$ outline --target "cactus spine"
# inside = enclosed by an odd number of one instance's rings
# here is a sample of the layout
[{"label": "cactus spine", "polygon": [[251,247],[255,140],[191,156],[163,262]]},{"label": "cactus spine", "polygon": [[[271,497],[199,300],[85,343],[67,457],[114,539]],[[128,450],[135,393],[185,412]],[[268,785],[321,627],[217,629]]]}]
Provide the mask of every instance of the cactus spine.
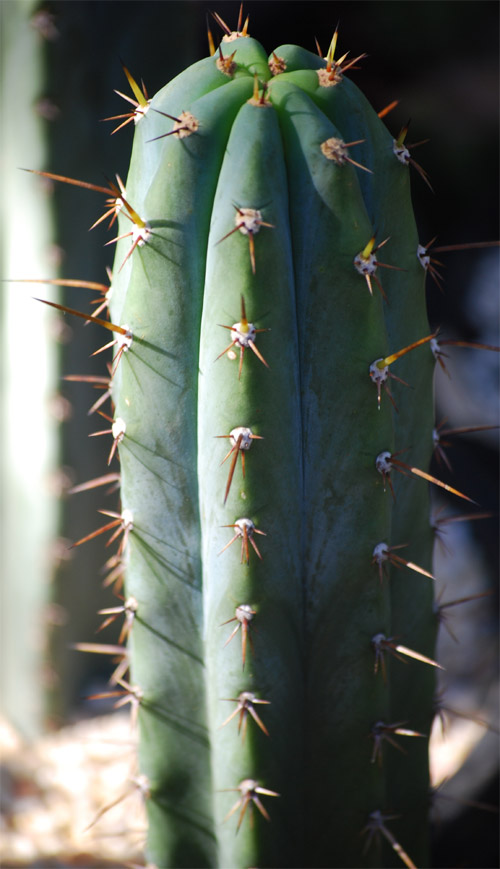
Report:
[{"label": "cactus spine", "polygon": [[[326,62],[294,46],[281,46],[269,59],[255,40],[239,34],[214,55],[186,70],[141,108],[121,211],[110,311],[119,334],[111,387],[115,408],[111,434],[120,459],[126,593],[135,614],[130,640],[131,685],[139,706],[139,753],[150,823],[148,857],[158,866],[374,866],[427,864],[426,820],[428,799],[427,742],[432,716],[435,615],[432,608],[431,549],[427,487],[423,480],[432,448],[432,359],[424,296],[424,279],[410,197],[408,150],[393,138],[335,59],[333,47]],[[379,555],[403,544],[414,573],[397,571]],[[414,388],[387,394],[387,372],[397,360],[397,376]],[[393,737],[405,724],[408,755],[391,754]],[[402,664],[400,655],[421,658]]]}]

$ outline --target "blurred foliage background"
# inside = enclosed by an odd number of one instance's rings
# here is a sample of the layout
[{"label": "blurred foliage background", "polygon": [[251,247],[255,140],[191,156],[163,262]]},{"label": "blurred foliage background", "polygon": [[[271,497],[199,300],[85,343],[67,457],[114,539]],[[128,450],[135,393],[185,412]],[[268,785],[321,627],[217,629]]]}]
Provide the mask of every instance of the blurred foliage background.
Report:
[{"label": "blurred foliage background", "polygon": [[[325,54],[336,25],[340,24],[338,54],[369,55],[351,75],[378,111],[397,98],[400,102],[385,121],[395,136],[410,117],[409,143],[429,139],[413,155],[429,174],[435,194],[413,173],[414,203],[422,244],[437,236],[439,245],[498,239],[498,4],[481,0],[456,2],[355,2],[251,0],[243,6],[250,19],[250,32],[270,51],[285,42],[298,42],[315,52],[315,36]],[[234,28],[238,19],[239,2],[204,3],[197,0],[67,0],[33,4],[25,0],[2,0],[2,16],[6,22],[10,7],[29,6],[33,42],[27,51],[41,53],[31,106],[17,107],[14,92],[3,90],[4,123],[16,126],[19,112],[34,111],[43,124],[44,147],[38,168],[102,185],[118,173],[125,181],[132,137],[132,124],[111,137],[112,124],[101,119],[127,111],[127,106],[113,90],[130,92],[120,62],[145,83],[150,96],[179,71],[207,53],[207,20],[217,42],[222,34],[209,13],[213,8]],[[45,717],[52,727],[103,709],[81,699],[104,687],[109,673],[108,661],[69,650],[74,641],[117,641],[113,627],[96,636],[96,609],[116,603],[110,590],[103,590],[101,568],[109,553],[102,538],[70,551],[69,544],[105,522],[98,509],[117,509],[116,498],[100,489],[69,497],[66,488],[105,473],[109,438],[87,438],[107,423],[86,413],[96,396],[91,387],[59,381],[53,387],[58,397],[59,509],[58,545],[51,544],[51,579],[46,598],[44,669],[38,682],[49,699]],[[498,610],[498,437],[490,433],[457,437],[449,454],[454,470],[453,483],[495,516],[469,525],[467,533],[478,549],[483,588],[492,589],[485,640],[493,651],[471,671],[471,680],[492,682],[497,649],[496,614]],[[442,326],[444,336],[498,344],[498,252],[492,249],[443,254],[444,293],[428,278],[428,302],[432,327]],[[104,224],[88,235],[88,229],[101,213],[101,197],[61,184],[45,184],[33,175],[30,180],[54,217],[54,235],[38,276],[51,277],[44,269],[49,261],[62,277],[104,281],[114,254]],[[439,378],[437,420],[447,417],[447,427],[498,423],[498,354],[457,349],[449,366],[453,379]],[[435,866],[497,866],[496,818],[470,809],[466,824],[462,813],[437,828]],[[104,373],[103,356],[88,359],[106,338],[67,317],[57,330],[59,373]],[[58,297],[67,305],[88,311],[91,297],[86,290],[67,290]],[[493,802],[498,789],[498,756],[491,759],[491,780],[482,782],[481,800]],[[17,75],[36,73],[21,55]],[[56,292],[36,286],[34,294],[56,299]],[[18,163],[10,163],[2,170],[8,175],[18,172]],[[3,277],[23,277],[23,261],[14,273]]]}]

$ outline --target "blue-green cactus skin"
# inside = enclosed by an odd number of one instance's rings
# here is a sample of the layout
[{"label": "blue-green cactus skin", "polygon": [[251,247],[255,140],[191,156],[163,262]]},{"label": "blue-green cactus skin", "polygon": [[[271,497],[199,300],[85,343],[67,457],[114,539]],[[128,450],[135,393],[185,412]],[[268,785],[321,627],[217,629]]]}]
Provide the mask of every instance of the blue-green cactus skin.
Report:
[{"label": "blue-green cactus skin", "polygon": [[[382,584],[371,556],[377,543],[408,544],[407,558],[429,572],[432,546],[426,482],[392,472],[390,482],[377,471],[374,460],[384,450],[421,469],[428,468],[431,448],[433,359],[425,344],[398,360],[397,375],[412,385],[393,387],[397,412],[383,391],[379,405],[369,365],[428,335],[423,270],[416,256],[418,240],[411,206],[409,169],[394,156],[392,137],[355,85],[344,76],[332,87],[321,86],[317,72],[326,62],[292,45],[278,48],[287,70],[272,76],[263,48],[247,36],[225,46],[225,59],[234,51],[234,69],[218,70],[217,55],[198,62],[159,91],[136,131],[125,197],[149,229],[130,255],[130,237],[118,242],[110,307],[112,320],[134,333],[113,377],[114,415],[127,425],[120,445],[122,507],[132,511],[134,524],[126,550],[126,595],[137,599],[137,613],[130,640],[131,681],[141,689],[139,762],[148,785],[149,860],[159,867],[386,866],[402,862],[381,834],[361,837],[373,811],[402,815],[386,824],[414,863],[427,866],[427,738],[411,739],[405,756],[386,744],[374,763],[373,724],[405,721],[414,730],[428,735],[432,716],[433,670],[421,663],[387,659],[377,672],[372,638],[381,632],[432,658],[436,624],[432,608],[432,580],[391,568]],[[353,262],[371,241],[379,245],[389,236],[380,267],[371,288]],[[321,146],[330,139],[361,142],[349,152],[355,162],[331,159]],[[196,129],[183,137],[173,134],[171,119],[187,112],[196,119]],[[250,234],[241,231],[245,208],[257,212]],[[245,539],[234,526],[243,517],[253,523]],[[242,348],[233,326],[245,337],[251,324],[258,330]],[[254,698],[249,709],[236,705],[244,691]],[[238,426],[251,431],[251,442],[238,441]],[[247,622],[234,620],[241,605],[251,614]],[[130,232],[130,218],[122,214],[119,231]]]}]

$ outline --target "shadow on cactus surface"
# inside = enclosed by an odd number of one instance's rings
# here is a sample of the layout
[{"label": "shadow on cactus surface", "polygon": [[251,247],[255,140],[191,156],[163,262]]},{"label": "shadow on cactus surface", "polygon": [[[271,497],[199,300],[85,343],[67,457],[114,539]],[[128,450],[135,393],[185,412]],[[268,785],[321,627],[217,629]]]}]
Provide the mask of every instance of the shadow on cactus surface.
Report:
[{"label": "shadow on cactus surface", "polygon": [[[269,53],[249,32],[243,13],[234,33],[216,12],[209,26],[218,47],[167,83],[152,99],[126,67],[126,107],[112,118],[116,128],[135,128],[128,177],[104,185],[82,183],[106,198],[104,210],[117,246],[110,284],[98,286],[98,315],[47,302],[110,331],[102,349],[113,347],[113,361],[94,384],[103,390],[94,433],[107,440],[107,464],[87,486],[99,488],[120,479],[120,505],[104,512],[102,526],[76,543],[107,533],[117,549],[108,561],[106,582],[122,600],[100,612],[106,623],[122,619],[120,664],[110,680],[131,704],[138,733],[139,785],[148,807],[148,862],[159,867],[428,866],[430,794],[428,744],[434,717],[449,706],[436,695],[436,635],[453,593],[436,600],[433,550],[448,522],[487,511],[452,478],[446,451],[447,439],[496,425],[434,426],[434,369],[450,375],[453,351],[495,354],[496,344],[449,336],[428,322],[425,281],[442,285],[445,245],[418,237],[409,186],[432,186],[407,124],[390,134],[390,106],[373,108],[352,80],[365,55],[345,54],[337,34],[316,53],[287,43]],[[44,172],[50,178],[83,186],[79,180]],[[449,497],[441,513],[435,493]]]}]

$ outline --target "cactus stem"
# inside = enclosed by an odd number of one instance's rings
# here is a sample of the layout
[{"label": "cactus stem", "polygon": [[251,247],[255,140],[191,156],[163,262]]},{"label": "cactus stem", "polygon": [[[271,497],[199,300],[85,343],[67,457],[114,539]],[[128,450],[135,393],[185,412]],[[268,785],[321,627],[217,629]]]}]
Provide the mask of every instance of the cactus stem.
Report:
[{"label": "cactus stem", "polygon": [[477,504],[474,500],[440,480],[414,466],[409,465],[396,458],[397,453],[391,455],[388,451],[384,451],[377,456],[376,461],[376,469],[382,474],[384,481],[384,489],[386,480],[388,482],[395,501],[395,496],[390,477],[391,470],[394,469],[406,476],[414,475],[434,484],[459,497],[472,503]]},{"label": "cactus stem", "polygon": [[239,712],[238,733],[242,733],[242,740],[244,743],[248,721],[248,715],[250,714],[260,729],[269,737],[269,732],[258,715],[253,704],[264,704],[269,705],[270,701],[259,699],[251,692],[243,692],[236,698],[224,698],[222,699],[237,703],[237,707],[220,726],[221,728],[228,724]]},{"label": "cactus stem", "polygon": [[247,809],[250,805],[250,823],[253,824],[253,818],[252,809],[254,804],[266,820],[270,822],[270,816],[259,798],[259,795],[264,795],[276,797],[281,796],[278,793],[262,787],[254,779],[244,779],[237,787],[229,790],[239,790],[241,795],[224,819],[224,823],[236,810],[241,807],[237,825],[237,832],[240,827]]},{"label": "cactus stem", "polygon": [[97,630],[98,633],[114,622],[122,613],[124,617],[124,622],[118,639],[118,643],[123,643],[128,637],[134,621],[138,606],[136,599],[132,595],[120,606],[102,609],[98,611],[98,615],[106,615],[107,617]]},{"label": "cactus stem", "polygon": [[242,654],[242,670],[245,666],[246,658],[247,640],[249,641],[250,647],[253,653],[253,644],[252,637],[250,633],[250,628],[251,622],[257,613],[247,604],[241,604],[236,608],[234,617],[222,623],[222,626],[237,620],[237,623],[223,646],[227,646],[241,627],[242,633],[242,642],[241,646]]},{"label": "cactus stem", "polygon": [[412,562],[408,561],[394,553],[394,550],[407,546],[409,544],[399,544],[395,546],[389,547],[384,541],[375,546],[373,551],[372,564],[377,564],[379,572],[380,582],[382,585],[383,581],[384,567],[386,562],[398,567],[402,565],[418,573],[431,579],[435,580],[435,577],[430,573]]},{"label": "cactus stem", "polygon": [[374,742],[374,747],[371,759],[371,763],[375,763],[378,759],[379,766],[382,766],[382,747],[384,740],[392,745],[401,752],[405,754],[407,753],[403,747],[392,738],[391,734],[395,734],[412,737],[425,737],[425,734],[402,727],[406,722],[399,722],[391,724],[387,724],[382,721],[378,721],[373,725],[370,735]]},{"label": "cactus stem", "polygon": [[386,826],[385,821],[396,819],[400,816],[383,813],[379,810],[375,810],[370,814],[367,825],[362,829],[362,834],[368,833],[368,838],[363,852],[366,853],[370,846],[374,836],[382,834],[406,866],[410,869],[417,869],[415,864]]},{"label": "cactus stem", "polygon": [[238,456],[240,453],[241,457],[242,471],[243,477],[245,477],[245,451],[249,450],[254,439],[263,439],[262,436],[254,435],[249,428],[243,427],[237,427],[231,431],[229,435],[215,436],[219,438],[230,438],[231,448],[222,461],[221,465],[233,454],[226,487],[224,501],[224,506],[229,494]]},{"label": "cactus stem", "polygon": [[250,542],[260,560],[262,560],[261,554],[253,538],[254,533],[267,536],[264,532],[256,528],[253,522],[247,518],[240,518],[232,525],[220,526],[223,527],[235,528],[236,531],[233,537],[223,548],[218,554],[222,554],[234,542],[241,537],[241,564],[245,560],[249,565],[249,542]]},{"label": "cactus stem", "polygon": [[256,274],[255,256],[254,235],[259,231],[261,226],[270,228],[274,228],[273,224],[263,221],[260,210],[251,208],[242,208],[235,206],[236,211],[235,222],[235,227],[215,243],[219,244],[238,230],[244,235],[248,235],[250,257],[252,273]]},{"label": "cactus stem", "polygon": [[375,653],[374,673],[377,674],[380,665],[384,680],[386,682],[386,674],[384,653],[387,652],[400,661],[405,662],[403,655],[412,659],[429,665],[439,669],[444,670],[445,668],[437,662],[422,654],[403,645],[395,643],[395,637],[388,638],[382,633],[378,633],[372,639],[372,643]]},{"label": "cactus stem", "polygon": [[322,152],[326,158],[333,161],[338,165],[343,165],[346,161],[359,168],[373,175],[372,170],[353,160],[348,154],[347,149],[355,145],[363,143],[365,140],[361,139],[347,143],[345,143],[341,138],[331,137],[323,142],[320,147]]},{"label": "cactus stem", "polygon": [[217,324],[223,328],[230,330],[232,339],[231,343],[217,356],[215,361],[220,358],[232,348],[235,344],[239,346],[240,350],[240,358],[238,378],[240,380],[242,368],[244,352],[247,347],[251,349],[260,361],[269,369],[268,364],[262,355],[257,349],[255,345],[255,338],[258,333],[269,331],[271,330],[267,328],[256,329],[253,323],[249,323],[246,316],[244,297],[241,295],[241,317],[240,322],[236,323],[231,326],[227,326],[222,324]]}]

